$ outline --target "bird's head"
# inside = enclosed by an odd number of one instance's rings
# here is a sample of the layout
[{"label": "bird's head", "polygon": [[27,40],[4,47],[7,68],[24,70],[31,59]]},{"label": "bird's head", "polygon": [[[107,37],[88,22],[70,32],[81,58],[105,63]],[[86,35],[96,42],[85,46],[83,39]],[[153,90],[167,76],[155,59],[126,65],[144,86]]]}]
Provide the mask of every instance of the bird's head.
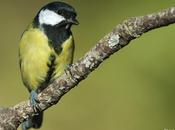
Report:
[{"label": "bird's head", "polygon": [[75,9],[71,6],[63,2],[52,2],[43,7],[39,12],[35,18],[35,21],[33,21],[38,23],[36,24],[40,27],[46,26],[55,27],[62,27],[66,29],[71,29],[69,28],[73,25],[78,25],[79,23],[76,18],[77,15]]}]

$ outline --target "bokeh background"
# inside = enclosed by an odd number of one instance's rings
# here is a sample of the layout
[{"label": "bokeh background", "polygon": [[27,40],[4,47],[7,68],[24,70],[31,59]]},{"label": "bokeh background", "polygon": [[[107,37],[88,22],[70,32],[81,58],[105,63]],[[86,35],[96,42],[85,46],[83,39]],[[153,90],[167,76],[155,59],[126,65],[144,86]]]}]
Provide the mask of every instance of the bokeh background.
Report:
[{"label": "bokeh background", "polygon": [[[175,79],[175,61],[174,57],[175,53],[175,25],[170,26],[155,30],[145,34],[140,38],[135,40],[130,44],[107,60],[85,80],[74,89],[63,97],[59,104],[45,111],[45,116],[43,126],[40,130],[162,130],[165,128],[175,128]],[[0,106],[12,106],[24,100],[28,99],[29,95],[21,80],[18,62],[18,44],[22,33],[26,27],[32,20],[38,10],[45,4],[52,0],[1,0],[0,9],[0,84]],[[89,0],[64,0],[75,7],[78,13],[78,18],[81,24],[73,28],[76,44],[75,61],[84,55],[89,49],[95,45],[97,41],[116,26],[121,21],[130,17],[143,15],[170,7],[174,5],[174,0]]]}]

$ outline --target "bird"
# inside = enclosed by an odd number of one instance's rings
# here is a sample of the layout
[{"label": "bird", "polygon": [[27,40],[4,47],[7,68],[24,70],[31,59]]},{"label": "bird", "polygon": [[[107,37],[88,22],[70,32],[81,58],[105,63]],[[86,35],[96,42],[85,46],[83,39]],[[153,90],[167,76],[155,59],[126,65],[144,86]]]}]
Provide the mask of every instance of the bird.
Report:
[{"label": "bird", "polygon": [[77,14],[75,8],[64,2],[56,1],[47,4],[41,8],[34,18],[32,22],[28,25],[26,29],[23,33],[20,40],[19,47],[19,59],[20,69],[22,80],[24,84],[28,90],[30,94],[30,104],[36,113],[34,116],[27,119],[22,123],[22,130],[27,130],[31,128],[38,129],[41,127],[43,118],[43,112],[37,112],[39,108],[37,95],[45,89],[48,85],[62,74],[63,74],[66,68],[73,62],[74,50],[75,46],[74,42],[74,38],[71,29],[72,25],[78,25],[79,23],[77,19],[76,20]]}]

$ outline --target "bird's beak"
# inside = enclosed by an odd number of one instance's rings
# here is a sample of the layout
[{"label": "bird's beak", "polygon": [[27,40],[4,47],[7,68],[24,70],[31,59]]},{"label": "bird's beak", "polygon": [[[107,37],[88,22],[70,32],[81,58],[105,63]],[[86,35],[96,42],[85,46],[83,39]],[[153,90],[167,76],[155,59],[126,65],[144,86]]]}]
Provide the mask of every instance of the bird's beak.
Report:
[{"label": "bird's beak", "polygon": [[77,25],[80,23],[78,21],[75,17],[74,19],[72,18],[68,19],[67,18],[67,22],[72,24]]}]

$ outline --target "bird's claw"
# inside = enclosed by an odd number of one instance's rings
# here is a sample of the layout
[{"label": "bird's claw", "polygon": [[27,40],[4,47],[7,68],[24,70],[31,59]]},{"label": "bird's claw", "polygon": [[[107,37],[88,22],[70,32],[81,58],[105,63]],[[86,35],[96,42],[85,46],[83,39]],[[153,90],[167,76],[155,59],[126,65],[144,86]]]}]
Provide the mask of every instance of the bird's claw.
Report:
[{"label": "bird's claw", "polygon": [[28,130],[30,127],[30,122],[27,120],[28,121],[24,121],[21,126],[22,128],[22,130]]},{"label": "bird's claw", "polygon": [[39,107],[39,103],[40,103],[38,99],[38,95],[33,89],[30,94],[30,103],[33,109],[36,114],[39,112],[40,112],[41,108]]}]

